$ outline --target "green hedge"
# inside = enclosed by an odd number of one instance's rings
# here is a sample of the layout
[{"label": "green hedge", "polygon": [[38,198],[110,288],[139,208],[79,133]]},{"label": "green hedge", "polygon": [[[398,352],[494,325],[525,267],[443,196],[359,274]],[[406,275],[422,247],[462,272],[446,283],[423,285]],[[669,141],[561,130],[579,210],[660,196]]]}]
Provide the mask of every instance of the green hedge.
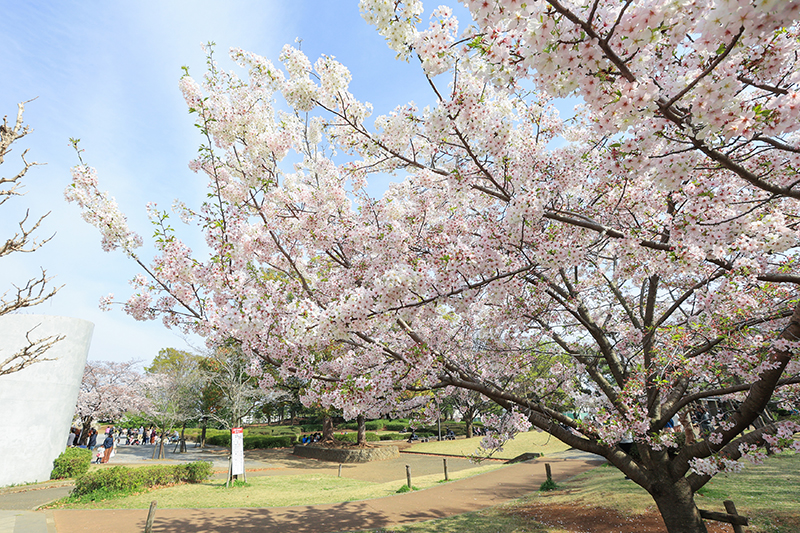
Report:
[{"label": "green hedge", "polygon": [[197,483],[206,479],[210,476],[212,467],[211,462],[200,461],[176,465],[158,465],[135,468],[116,466],[110,468],[99,469],[85,474],[77,479],[72,493],[75,497],[102,490],[115,492],[132,491],[155,486],[182,482]]},{"label": "green hedge", "polygon": [[75,447],[77,448],[68,448],[57,457],[53,462],[54,467],[50,475],[50,479],[59,479],[73,477],[78,477],[88,472],[92,456],[92,452],[88,449]]},{"label": "green hedge", "polygon": [[[348,433],[345,435],[337,435],[336,439],[341,441],[353,443],[357,442],[357,431],[352,433]],[[373,432],[366,432],[366,442],[375,442],[380,440],[377,434]]]},{"label": "green hedge", "polygon": [[[382,430],[395,431],[404,431],[408,426],[408,422],[401,420],[393,420],[380,419],[376,420],[365,421],[365,428],[369,431],[378,431]],[[354,420],[337,425],[337,429],[357,430],[357,422]]]},{"label": "green hedge", "polygon": [[383,441],[408,440],[408,434],[392,433],[387,433],[379,436],[380,440]]},{"label": "green hedge", "polygon": [[248,426],[245,430],[245,434],[256,435],[276,436],[289,435],[298,435],[301,431],[301,426]]},{"label": "green hedge", "polygon": [[[297,440],[294,435],[271,436],[261,435],[245,435],[243,439],[243,446],[245,450],[256,449],[291,447]],[[229,433],[214,436],[206,439],[206,443],[212,445],[230,447],[231,443],[231,438]]]}]

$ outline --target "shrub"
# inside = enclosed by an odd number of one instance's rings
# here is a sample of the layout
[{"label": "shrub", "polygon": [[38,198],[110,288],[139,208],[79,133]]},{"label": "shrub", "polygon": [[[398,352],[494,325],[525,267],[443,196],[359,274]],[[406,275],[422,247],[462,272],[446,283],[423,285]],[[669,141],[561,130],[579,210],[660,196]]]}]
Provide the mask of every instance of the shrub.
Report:
[{"label": "shrub", "polygon": [[182,480],[189,483],[198,483],[209,478],[212,472],[212,463],[208,461],[196,461],[194,462],[177,465],[178,469],[181,471],[179,474]]},{"label": "shrub", "polygon": [[540,491],[549,491],[556,490],[558,487],[556,483],[551,479],[548,479],[540,485]]},{"label": "shrub", "polygon": [[[271,448],[290,447],[297,440],[295,434],[275,436],[261,435],[256,434],[254,435],[245,435],[243,439],[243,446],[244,450]],[[231,439],[230,434],[223,434],[207,438],[206,443],[212,445],[230,447],[231,443]]]},{"label": "shrub", "polygon": [[297,438],[293,435],[269,436],[257,435],[244,437],[243,445],[245,450],[255,449],[276,448],[291,447]]},{"label": "shrub", "polygon": [[402,432],[407,429],[407,423],[402,422],[398,421],[391,421],[384,424],[384,429],[388,431],[393,431]]},{"label": "shrub", "polygon": [[369,431],[375,431],[379,430],[383,427],[384,423],[384,421],[380,420],[372,420],[374,421],[369,421],[365,422],[365,429]]},{"label": "shrub", "polygon": [[68,448],[57,457],[53,462],[54,467],[50,476],[51,479],[59,479],[71,477],[78,477],[88,472],[92,456],[92,452],[88,449],[75,447],[77,448]]},{"label": "shrub", "polygon": [[409,435],[405,435],[398,433],[386,433],[388,434],[383,434],[378,437],[382,441],[407,440]]},{"label": "shrub", "polygon": [[230,446],[231,442],[231,437],[229,433],[227,434],[207,435],[206,440],[206,444],[218,446]]},{"label": "shrub", "polygon": [[181,482],[197,483],[206,479],[211,475],[211,463],[202,461],[177,465],[158,465],[135,468],[120,466],[97,470],[85,474],[77,479],[72,494],[77,497],[93,493],[113,494],[119,492],[130,492],[144,488]]},{"label": "shrub", "polygon": [[[349,433],[345,435],[337,435],[336,439],[341,441],[353,443],[357,442],[357,433]],[[375,442],[381,439],[373,432],[366,432],[366,442]]]}]

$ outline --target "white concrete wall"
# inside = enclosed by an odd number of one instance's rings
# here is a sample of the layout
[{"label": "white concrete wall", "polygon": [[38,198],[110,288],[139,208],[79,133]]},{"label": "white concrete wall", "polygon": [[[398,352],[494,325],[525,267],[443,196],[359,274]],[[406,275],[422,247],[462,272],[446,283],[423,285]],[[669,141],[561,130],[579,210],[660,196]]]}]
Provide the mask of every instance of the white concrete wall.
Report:
[{"label": "white concrete wall", "polygon": [[34,363],[23,370],[0,377],[0,487],[49,479],[54,460],[66,447],[67,438],[87,357],[94,324],[85,320],[55,316],[16,314],[0,316],[0,357],[6,357],[26,345],[26,333],[32,331],[30,338],[34,339],[55,335],[65,335],[65,339],[57,343],[45,353],[44,357],[53,360]]}]

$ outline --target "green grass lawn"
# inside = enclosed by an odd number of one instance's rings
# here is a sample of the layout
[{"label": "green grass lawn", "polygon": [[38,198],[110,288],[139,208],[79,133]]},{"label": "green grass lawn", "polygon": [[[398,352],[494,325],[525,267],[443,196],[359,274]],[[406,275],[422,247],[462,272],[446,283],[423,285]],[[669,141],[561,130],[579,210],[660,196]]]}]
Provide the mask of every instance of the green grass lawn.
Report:
[{"label": "green grass lawn", "polygon": [[[548,527],[522,518],[515,512],[533,501],[557,504],[574,504],[599,505],[619,511],[624,515],[637,515],[654,508],[655,504],[649,494],[633,482],[624,479],[624,475],[612,466],[604,465],[559,484],[559,489],[551,492],[537,492],[516,501],[471,513],[467,513],[445,519],[428,521],[406,526],[392,527],[392,533],[564,533],[563,529]],[[747,533],[797,533],[800,529],[800,454],[788,453],[769,458],[763,465],[746,465],[741,473],[715,476],[696,496],[696,504],[703,509],[724,512],[723,500],[733,500],[740,514],[748,517],[751,525],[746,528]]]},{"label": "green grass lawn", "polygon": [[[225,488],[222,480],[213,480],[198,484],[182,484],[143,492],[133,495],[85,503],[68,503],[62,499],[48,507],[76,509],[147,509],[153,499],[157,499],[159,508],[213,508],[236,507],[274,507],[334,503],[378,498],[395,494],[406,482],[405,478],[383,483],[362,481],[321,474],[266,476],[248,476],[248,486]],[[450,473],[450,481],[476,475],[504,467],[498,463]],[[425,476],[414,476],[413,484],[416,489],[430,488],[443,480],[441,473]]]},{"label": "green grass lawn", "polygon": [[[569,449],[569,446],[546,433],[533,430],[528,432],[519,434],[505,445],[502,451],[495,452],[490,457],[500,459],[512,459],[524,453],[538,453],[547,455]],[[451,441],[437,441],[415,444],[406,451],[423,453],[470,456],[475,453],[481,443],[481,437],[474,437],[470,439],[458,439]]]}]

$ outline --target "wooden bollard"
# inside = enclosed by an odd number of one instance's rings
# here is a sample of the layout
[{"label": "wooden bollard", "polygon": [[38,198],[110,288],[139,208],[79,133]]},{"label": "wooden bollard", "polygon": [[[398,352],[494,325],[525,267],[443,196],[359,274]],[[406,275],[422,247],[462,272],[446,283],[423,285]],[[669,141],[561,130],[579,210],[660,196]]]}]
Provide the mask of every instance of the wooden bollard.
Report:
[{"label": "wooden bollard", "polygon": [[343,464],[339,464],[338,469],[338,477],[341,477],[342,465]]},{"label": "wooden bollard", "polygon": [[[738,514],[734,502],[730,500],[725,500],[723,503],[728,514],[736,516]],[[745,533],[741,525],[733,523],[732,525],[733,527],[734,533]]]},{"label": "wooden bollard", "polygon": [[444,477],[445,481],[448,481],[449,479],[448,473],[447,458],[443,458]]},{"label": "wooden bollard", "polygon": [[151,533],[157,505],[157,501],[153,500],[151,503],[148,514],[144,531],[144,533]]},{"label": "wooden bollard", "polygon": [[410,465],[405,465],[406,471],[407,481],[407,485],[410,490],[412,487],[411,475],[410,470]]},{"label": "wooden bollard", "polygon": [[546,478],[548,481],[552,481],[552,477],[551,468],[549,463],[545,463],[546,477]]}]

